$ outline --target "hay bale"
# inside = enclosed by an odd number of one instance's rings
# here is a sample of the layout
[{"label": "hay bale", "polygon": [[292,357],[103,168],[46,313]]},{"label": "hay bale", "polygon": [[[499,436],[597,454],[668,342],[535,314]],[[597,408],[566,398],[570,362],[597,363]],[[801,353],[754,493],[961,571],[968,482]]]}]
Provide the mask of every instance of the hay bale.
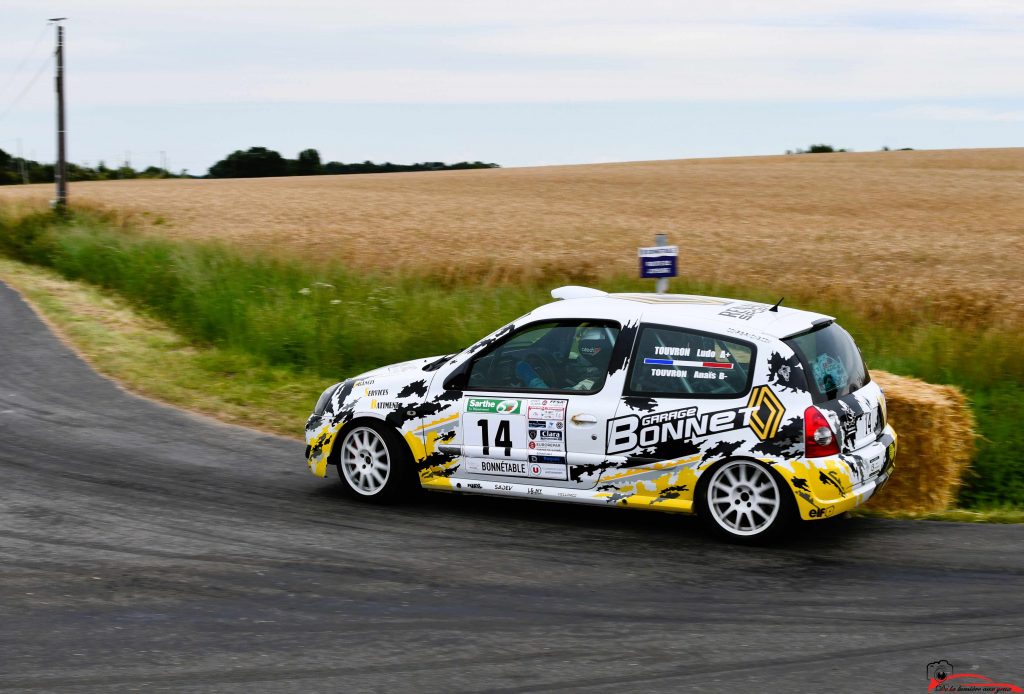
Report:
[{"label": "hay bale", "polygon": [[872,377],[885,392],[889,422],[897,432],[899,441],[895,472],[886,487],[868,503],[870,508],[881,511],[926,512],[946,510],[955,502],[962,478],[973,454],[975,433],[973,416],[963,392],[952,386],[930,384],[920,380],[872,370]]}]

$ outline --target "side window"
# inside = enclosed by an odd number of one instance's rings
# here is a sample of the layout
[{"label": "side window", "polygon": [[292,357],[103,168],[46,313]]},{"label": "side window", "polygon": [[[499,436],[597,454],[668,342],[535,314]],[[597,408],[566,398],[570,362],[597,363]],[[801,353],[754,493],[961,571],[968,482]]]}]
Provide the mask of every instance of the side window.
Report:
[{"label": "side window", "polygon": [[558,392],[562,391],[595,393],[601,390],[605,381],[613,347],[620,331],[617,325],[594,321],[556,321],[530,325],[513,334],[486,353],[477,358],[471,366],[468,377],[469,389]]},{"label": "side window", "polygon": [[752,345],[729,340],[717,335],[671,327],[646,325],[641,328],[627,389],[628,394],[656,397],[732,397],[743,395],[749,389],[755,350]]}]

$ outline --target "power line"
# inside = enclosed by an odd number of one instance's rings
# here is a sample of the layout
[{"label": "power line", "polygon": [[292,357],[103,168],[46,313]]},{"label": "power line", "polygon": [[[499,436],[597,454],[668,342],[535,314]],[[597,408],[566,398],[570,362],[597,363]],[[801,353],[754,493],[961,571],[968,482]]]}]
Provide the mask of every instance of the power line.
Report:
[{"label": "power line", "polygon": [[49,66],[53,58],[53,55],[48,55],[44,62],[36,73],[17,96],[0,115],[1,122],[18,104],[35,84]]},{"label": "power line", "polygon": [[44,26],[37,37],[31,48],[13,72],[10,78],[0,90],[0,97],[5,97],[8,90],[13,85],[23,69],[35,53],[43,38],[47,32],[49,26]]}]

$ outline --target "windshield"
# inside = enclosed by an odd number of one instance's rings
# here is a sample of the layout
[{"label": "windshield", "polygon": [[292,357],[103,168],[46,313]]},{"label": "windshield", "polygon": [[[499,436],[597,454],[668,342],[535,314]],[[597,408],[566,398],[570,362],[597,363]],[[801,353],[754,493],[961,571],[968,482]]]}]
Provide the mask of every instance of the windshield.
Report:
[{"label": "windshield", "polygon": [[834,322],[825,327],[785,340],[803,362],[808,374],[808,379],[815,402],[822,402],[853,393],[863,387],[870,379],[859,350],[850,334]]}]

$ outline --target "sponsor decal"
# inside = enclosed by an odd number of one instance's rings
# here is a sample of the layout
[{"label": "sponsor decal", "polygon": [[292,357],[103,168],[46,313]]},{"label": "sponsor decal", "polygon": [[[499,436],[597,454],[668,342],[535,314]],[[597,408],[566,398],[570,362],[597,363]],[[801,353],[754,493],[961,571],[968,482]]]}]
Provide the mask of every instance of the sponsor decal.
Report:
[{"label": "sponsor decal", "polygon": [[561,497],[569,497],[574,498],[578,497],[578,493],[574,491],[560,491],[556,493],[556,496]]},{"label": "sponsor decal", "polygon": [[371,403],[371,409],[381,409],[394,410],[398,409],[403,406],[401,402],[393,401],[381,401],[373,400]]},{"label": "sponsor decal", "polygon": [[512,491],[513,486],[508,484],[495,484],[494,489],[498,491]]},{"label": "sponsor decal", "polygon": [[533,421],[544,420],[564,420],[568,401],[566,400],[544,399],[536,399],[527,401],[527,410],[528,418]]},{"label": "sponsor decal", "polygon": [[388,389],[370,389],[366,388],[365,391],[365,396],[373,398],[378,397],[386,396],[390,393]]},{"label": "sponsor decal", "polygon": [[532,445],[532,450],[539,451],[545,451],[557,453],[560,453],[564,451],[564,443],[560,441],[543,441],[530,442]]},{"label": "sponsor decal", "polygon": [[467,488],[476,489],[482,489],[482,485],[478,483],[467,483],[466,486]]},{"label": "sponsor decal", "polygon": [[567,469],[565,465],[559,465],[532,463],[530,466],[530,476],[536,478],[562,480],[567,480]]},{"label": "sponsor decal", "polygon": [[785,408],[771,389],[766,386],[757,386],[752,391],[746,407],[754,409],[749,422],[751,428],[760,440],[764,441],[776,435],[785,412]]},{"label": "sponsor decal", "polygon": [[1000,682],[984,675],[973,673],[956,673],[953,664],[946,660],[940,660],[928,664],[926,671],[929,692],[989,692],[1012,693],[1024,693],[1024,689],[1017,685],[1006,682]]},{"label": "sponsor decal", "polygon": [[[541,439],[544,440],[563,441],[563,432],[558,430],[542,430],[538,432]],[[531,434],[535,433],[532,430]]]},{"label": "sponsor decal", "polygon": [[745,303],[732,306],[718,313],[718,315],[746,320],[750,320],[753,316],[766,311],[771,308],[768,304],[752,303]]},{"label": "sponsor decal", "polygon": [[354,382],[354,387],[362,387],[371,385],[375,383],[375,379],[371,378],[361,379]]},{"label": "sponsor decal", "polygon": [[824,518],[831,517],[835,511],[835,507],[831,505],[823,508],[813,508],[809,510],[808,515],[809,518]]},{"label": "sponsor decal", "polygon": [[488,413],[502,415],[510,415],[522,413],[520,400],[493,398],[467,398],[466,411],[471,412]]},{"label": "sponsor decal", "polygon": [[540,429],[547,428],[549,422],[542,420],[529,420],[528,424],[529,428],[534,429]]},{"label": "sponsor decal", "polygon": [[528,432],[529,437],[531,440],[535,440],[537,438],[538,432],[537,430],[531,429]]},{"label": "sponsor decal", "polygon": [[555,456],[533,455],[529,455],[529,475],[532,477],[545,479],[568,480],[567,469],[564,457]]},{"label": "sponsor decal", "polygon": [[753,390],[746,407],[731,408],[719,411],[699,413],[696,406],[641,416],[637,415],[627,415],[609,420],[607,426],[606,450],[610,454],[625,453],[636,449],[653,447],[667,441],[691,441],[747,427],[763,440],[775,435],[784,413],[784,408],[769,387],[760,386]]},{"label": "sponsor decal", "polygon": [[564,465],[566,464],[566,460],[564,456],[538,455],[528,455],[529,462],[534,463],[547,463]]},{"label": "sponsor decal", "polygon": [[469,459],[465,462],[467,471],[471,473],[507,476],[519,476],[524,477],[528,476],[527,463],[516,461],[476,460]]},{"label": "sponsor decal", "polygon": [[747,339],[763,343],[767,343],[770,341],[766,336],[753,333],[736,328],[728,327],[726,331],[734,335]]},{"label": "sponsor decal", "polygon": [[543,488],[533,487],[529,487],[527,491],[528,495],[542,495],[544,492]]},{"label": "sponsor decal", "polygon": [[564,418],[565,409],[542,408],[532,407],[529,410],[529,417],[532,419],[556,420]]}]

